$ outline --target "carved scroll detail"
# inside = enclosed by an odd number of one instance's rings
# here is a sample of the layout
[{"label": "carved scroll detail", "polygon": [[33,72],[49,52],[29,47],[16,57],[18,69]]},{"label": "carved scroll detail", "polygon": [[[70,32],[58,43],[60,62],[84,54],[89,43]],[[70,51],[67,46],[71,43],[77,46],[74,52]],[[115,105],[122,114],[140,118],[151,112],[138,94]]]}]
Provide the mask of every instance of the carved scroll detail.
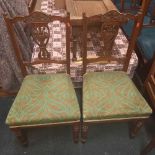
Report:
[{"label": "carved scroll detail", "polygon": [[103,52],[100,54],[103,55],[107,56],[111,55],[112,50],[116,36],[117,36],[120,25],[127,22],[128,20],[128,19],[127,15],[122,14],[114,10],[111,11],[103,15],[101,15],[101,20],[102,24],[101,29],[101,37],[104,43]]},{"label": "carved scroll detail", "polygon": [[32,27],[32,36],[35,43],[39,46],[40,50],[38,54],[38,58],[41,59],[50,59],[50,53],[47,51],[46,46],[48,43],[50,35],[50,31],[48,25],[49,24],[33,24]]},{"label": "carved scroll detail", "polygon": [[41,12],[34,12],[32,13],[23,20],[27,23],[39,23],[37,22],[42,23],[49,23],[51,19],[50,20],[50,16],[48,16],[48,15]]}]

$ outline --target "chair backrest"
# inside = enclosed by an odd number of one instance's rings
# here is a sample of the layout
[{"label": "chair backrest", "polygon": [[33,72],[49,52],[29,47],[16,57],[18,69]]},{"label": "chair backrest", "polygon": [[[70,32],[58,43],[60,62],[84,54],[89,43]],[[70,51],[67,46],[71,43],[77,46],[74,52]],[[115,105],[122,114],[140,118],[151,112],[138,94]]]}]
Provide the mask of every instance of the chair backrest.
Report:
[{"label": "chair backrest", "polygon": [[[116,62],[120,64],[123,64],[123,70],[126,71],[127,71],[132,52],[133,52],[135,45],[135,43],[139,34],[140,29],[141,25],[141,19],[142,13],[140,13],[136,15],[129,14],[125,14],[112,10],[103,15],[97,15],[89,17],[88,16],[87,18],[85,13],[83,13],[83,75],[86,71],[86,68],[88,64],[92,63],[96,63],[98,62],[102,63],[107,64],[111,62]],[[112,52],[112,48],[119,29],[122,24],[126,24],[130,19],[134,21],[134,27],[132,32],[131,39],[128,46],[127,52],[125,57],[114,57]],[[87,58],[87,40],[88,40],[87,36],[89,27],[91,27],[92,23],[100,23],[101,27],[100,30],[101,38],[103,42],[104,46],[102,50],[102,53],[96,58]]]},{"label": "chair backrest", "polygon": [[145,82],[145,87],[150,99],[152,103],[153,108],[155,109],[155,58],[154,56],[154,60],[151,68],[149,73]]},{"label": "chair backrest", "polygon": [[[17,59],[21,68],[21,69],[23,76],[27,75],[27,67],[39,64],[47,64],[51,63],[62,64],[66,65],[67,69],[67,73],[70,74],[70,17],[68,13],[66,17],[54,16],[48,15],[44,13],[40,12],[34,12],[29,15],[24,17],[20,17],[8,18],[8,17],[4,15],[4,19],[5,19],[8,30]],[[51,36],[49,27],[54,21],[58,21],[65,24],[66,30],[66,59],[64,60],[58,60],[52,59],[52,56],[50,55],[50,51],[47,51],[47,45]],[[16,24],[20,22],[25,23],[28,27],[31,32],[32,39],[34,43],[38,45],[39,49],[38,58],[35,60],[31,62],[27,61],[26,62],[22,56],[22,53],[20,49],[19,45],[16,39],[16,33],[14,28],[14,24]]]}]

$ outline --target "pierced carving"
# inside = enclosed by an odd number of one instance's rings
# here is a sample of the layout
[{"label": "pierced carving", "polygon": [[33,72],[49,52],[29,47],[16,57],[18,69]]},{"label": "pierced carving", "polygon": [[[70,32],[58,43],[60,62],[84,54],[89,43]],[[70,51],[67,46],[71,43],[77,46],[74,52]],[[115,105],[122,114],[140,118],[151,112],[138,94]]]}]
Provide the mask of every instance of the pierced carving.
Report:
[{"label": "pierced carving", "polygon": [[112,54],[112,50],[114,43],[115,40],[118,33],[119,27],[116,25],[102,25],[101,30],[101,37],[104,43],[104,47],[103,47],[101,55],[108,56],[110,56]]},{"label": "pierced carving", "polygon": [[101,37],[104,43],[104,47],[103,48],[102,53],[100,53],[100,55],[109,56],[113,53],[111,53],[112,51],[112,47],[113,49],[114,42],[118,33],[119,28],[122,24],[127,22],[128,20],[128,16],[120,13],[114,10],[111,11],[103,15],[101,15],[101,23],[102,21],[101,30]]},{"label": "pierced carving", "polygon": [[43,60],[50,59],[50,53],[47,51],[46,46],[49,40],[50,35],[50,31],[48,25],[49,22],[51,22],[51,18],[50,16],[45,14],[41,12],[34,12],[32,13],[24,19],[24,21],[29,27],[31,31],[32,35],[32,37],[34,41],[39,47],[40,50],[38,54],[38,58],[41,59],[45,59]]},{"label": "pierced carving", "polygon": [[40,24],[33,24],[32,27],[32,35],[34,42],[38,45],[40,50],[38,54],[38,58],[41,59],[50,59],[50,53],[47,51],[46,46],[48,43],[50,35],[50,31],[47,23],[43,24],[42,23]]}]

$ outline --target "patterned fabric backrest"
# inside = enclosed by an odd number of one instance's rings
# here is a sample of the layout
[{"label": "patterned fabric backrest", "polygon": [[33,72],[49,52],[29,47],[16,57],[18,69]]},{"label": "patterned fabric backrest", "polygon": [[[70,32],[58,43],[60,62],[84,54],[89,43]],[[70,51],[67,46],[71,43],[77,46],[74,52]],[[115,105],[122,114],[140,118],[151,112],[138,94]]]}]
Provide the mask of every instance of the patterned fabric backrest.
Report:
[{"label": "patterned fabric backrest", "polygon": [[[120,64],[123,64],[123,70],[126,71],[127,71],[132,52],[134,49],[135,43],[140,31],[141,26],[142,22],[141,21],[142,17],[142,13],[140,13],[136,15],[129,14],[125,14],[112,10],[103,15],[97,15],[89,17],[88,16],[87,18],[85,13],[83,13],[83,73],[87,72],[86,71],[87,64],[94,63],[102,63],[107,64],[111,62],[116,62]],[[134,22],[134,27],[132,33],[131,40],[129,41],[129,45],[128,47],[126,56],[121,58],[119,57],[114,57],[112,51],[112,50],[116,36],[117,36],[119,28],[124,24],[128,23],[129,20],[133,20]],[[97,58],[87,58],[87,33],[91,30],[92,32],[92,26],[94,26],[94,23],[98,23],[100,30],[101,38],[103,42],[104,46],[101,50],[101,51]]]},{"label": "patterned fabric backrest", "polygon": [[[27,75],[27,66],[31,66],[44,63],[50,64],[48,63],[65,64],[66,64],[67,68],[67,73],[70,74],[70,17],[68,13],[66,17],[54,16],[48,15],[44,13],[40,12],[34,12],[29,15],[24,17],[16,17],[11,19],[4,15],[4,18],[6,22],[8,30],[10,34],[11,40],[16,53],[17,59],[21,67],[22,72],[24,76]],[[65,24],[66,30],[66,59],[64,60],[58,60],[52,59],[49,51],[47,51],[46,47],[51,36],[49,28],[49,24],[55,21],[60,21],[60,22]],[[16,39],[14,24],[18,24],[18,22],[22,22],[26,24],[31,34],[33,42],[39,46],[39,48],[38,59],[32,62],[28,62],[23,60],[18,43]]]},{"label": "patterned fabric backrest", "polygon": [[153,62],[153,63],[151,67],[150,71],[147,78],[145,82],[145,87],[150,98],[152,103],[153,108],[155,109],[155,56]]}]

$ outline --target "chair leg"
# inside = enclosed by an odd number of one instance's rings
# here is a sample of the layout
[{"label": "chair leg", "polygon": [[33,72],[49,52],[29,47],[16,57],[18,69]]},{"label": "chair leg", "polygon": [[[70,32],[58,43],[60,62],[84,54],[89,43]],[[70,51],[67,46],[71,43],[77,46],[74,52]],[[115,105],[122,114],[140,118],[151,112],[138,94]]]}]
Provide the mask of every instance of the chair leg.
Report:
[{"label": "chair leg", "polygon": [[143,149],[140,155],[145,155],[150,152],[154,147],[155,149],[155,137],[153,137],[153,138],[149,144]]},{"label": "chair leg", "polygon": [[72,129],[73,135],[73,139],[74,143],[78,143],[79,141],[80,127],[80,123],[75,123],[74,125],[73,123]]},{"label": "chair leg", "polygon": [[28,146],[28,142],[27,137],[25,133],[22,129],[18,128],[11,128],[11,129],[15,134],[17,138],[23,146],[26,146],[24,147]]},{"label": "chair leg", "polygon": [[86,142],[88,135],[88,125],[85,123],[82,124],[81,138],[81,142],[84,143]]},{"label": "chair leg", "polygon": [[130,138],[135,138],[135,137],[138,133],[141,128],[144,124],[144,121],[142,120],[135,120],[137,121],[132,121],[130,124],[130,129],[129,130],[130,134],[129,132]]}]

